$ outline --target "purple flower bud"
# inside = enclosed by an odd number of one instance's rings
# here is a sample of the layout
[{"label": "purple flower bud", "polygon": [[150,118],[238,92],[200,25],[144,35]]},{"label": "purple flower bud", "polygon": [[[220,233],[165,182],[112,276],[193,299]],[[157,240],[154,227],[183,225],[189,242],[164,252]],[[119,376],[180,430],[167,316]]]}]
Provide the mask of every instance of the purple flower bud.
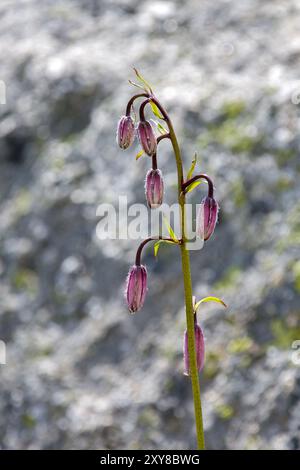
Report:
[{"label": "purple flower bud", "polygon": [[[195,346],[196,352],[197,366],[199,373],[203,369],[205,357],[205,346],[203,333],[201,328],[195,321]],[[188,346],[188,335],[186,330],[184,334],[184,343],[183,347],[184,363],[184,374],[188,376],[190,373],[189,361]]]},{"label": "purple flower bud", "polygon": [[135,265],[130,268],[127,279],[126,291],[125,293],[128,306],[130,312],[134,313],[141,309],[144,303],[145,298],[147,289],[147,272],[146,268],[142,265]]},{"label": "purple flower bud", "polygon": [[135,136],[135,131],[134,122],[131,116],[122,116],[118,123],[116,141],[117,139],[117,143],[122,149],[126,149],[131,146],[134,140]]},{"label": "purple flower bud", "polygon": [[147,172],[145,183],[145,192],[148,205],[151,208],[157,208],[162,204],[164,191],[164,184],[162,174],[159,169],[152,169]]},{"label": "purple flower bud", "polygon": [[151,156],[156,152],[157,144],[156,138],[152,127],[149,121],[140,121],[137,130],[140,142],[142,147],[144,151],[147,155]]},{"label": "purple flower bud", "polygon": [[207,196],[201,203],[198,213],[197,217],[197,221],[196,232],[204,241],[208,240],[214,231],[216,225],[219,207],[218,204],[214,198]]}]

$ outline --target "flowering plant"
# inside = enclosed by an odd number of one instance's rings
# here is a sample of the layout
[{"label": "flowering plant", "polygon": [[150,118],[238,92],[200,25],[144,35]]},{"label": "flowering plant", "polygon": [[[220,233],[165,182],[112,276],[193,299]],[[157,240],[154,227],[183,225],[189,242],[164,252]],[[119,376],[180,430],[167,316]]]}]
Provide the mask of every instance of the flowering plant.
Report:
[{"label": "flowering plant", "polygon": [[[146,200],[150,209],[155,209],[162,204],[164,192],[164,185],[162,172],[158,169],[157,152],[159,143],[164,139],[168,139],[171,143],[176,161],[178,185],[178,201],[180,209],[181,238],[176,238],[173,229],[169,227],[170,237],[150,237],[143,241],[138,248],[134,265],[130,268],[126,285],[126,300],[130,312],[134,313],[141,309],[145,300],[147,289],[147,269],[141,262],[142,250],[147,243],[155,240],[155,252],[161,243],[171,243],[179,246],[181,255],[185,297],[185,304],[187,328],[184,334],[183,354],[184,358],[184,374],[190,377],[192,385],[198,448],[203,450],[205,446],[199,381],[198,373],[204,367],[205,351],[203,331],[197,321],[197,310],[201,303],[213,301],[218,302],[226,306],[224,302],[216,297],[205,297],[197,302],[192,293],[192,286],[189,252],[187,246],[185,201],[187,192],[191,191],[199,184],[199,180],[205,180],[208,184],[208,190],[207,197],[202,200],[197,216],[196,233],[201,240],[207,241],[213,233],[216,225],[219,207],[214,197],[214,187],[211,178],[203,173],[193,176],[196,163],[196,158],[192,163],[185,179],[184,176],[181,153],[173,125],[168,113],[154,94],[152,88],[136,69],[134,69],[139,83],[129,82],[142,89],[141,93],[134,95],[128,102],[125,115],[119,121],[117,131],[117,143],[123,149],[130,148],[137,134],[142,148],[136,159],[145,154],[151,158],[152,167],[146,175],[145,188]],[[158,120],[157,125],[160,135],[156,137],[151,121],[145,118],[145,108],[148,104],[151,108],[154,115]],[[144,98],[139,108],[139,121],[136,125],[132,116],[134,102],[140,98]],[[166,129],[162,123],[166,125]]]}]

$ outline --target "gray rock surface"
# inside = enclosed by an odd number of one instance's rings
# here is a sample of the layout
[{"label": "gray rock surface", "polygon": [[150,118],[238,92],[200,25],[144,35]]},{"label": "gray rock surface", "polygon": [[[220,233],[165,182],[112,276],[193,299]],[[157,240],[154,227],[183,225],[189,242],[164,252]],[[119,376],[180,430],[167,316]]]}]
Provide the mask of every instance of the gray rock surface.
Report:
[{"label": "gray rock surface", "polygon": [[[299,307],[300,280],[299,127],[300,8],[297,1],[222,0],[218,2],[119,0],[13,0],[0,2],[2,55],[0,78],[6,84],[6,104],[0,104],[0,337],[7,345],[7,365],[1,365],[0,444],[2,449],[191,448],[195,446],[193,411],[189,381],[182,374],[182,336],[185,325],[180,262],[171,247],[162,247],[156,263],[150,249],[144,254],[149,273],[149,290],[144,310],[132,317],[127,313],[123,299],[124,280],[137,248],[137,241],[99,241],[96,236],[96,207],[103,202],[117,204],[119,195],[127,195],[129,202],[144,202],[143,179],[150,162],[145,157],[135,163],[135,149],[123,153],[115,145],[115,126],[132,91],[126,79],[133,78],[131,69],[134,64],[148,78],[171,113],[180,139],[186,169],[196,149],[200,157],[200,168],[214,178],[221,209],[217,231],[201,252],[194,252],[192,262],[194,289],[196,296],[217,295],[227,301],[227,311],[209,303],[201,308],[200,319],[206,338],[207,359],[201,382],[207,445],[211,449],[298,449],[300,445],[300,370],[292,341],[300,340]],[[169,147],[163,142],[159,161],[166,178],[166,199],[175,202],[175,167]],[[202,197],[200,188],[191,197],[195,203]]]}]

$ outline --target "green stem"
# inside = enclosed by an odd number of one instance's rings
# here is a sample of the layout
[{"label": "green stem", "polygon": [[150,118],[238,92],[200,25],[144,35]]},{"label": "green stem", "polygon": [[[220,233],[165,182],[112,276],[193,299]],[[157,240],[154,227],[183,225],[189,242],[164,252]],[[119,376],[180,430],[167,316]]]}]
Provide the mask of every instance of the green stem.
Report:
[{"label": "green stem", "polygon": [[184,180],[181,154],[176,135],[171,121],[167,113],[157,99],[151,96],[151,100],[158,106],[168,126],[170,139],[172,144],[176,161],[178,181],[178,200],[181,210],[181,232],[182,242],[180,246],[181,252],[183,278],[184,282],[185,301],[188,341],[189,364],[193,395],[195,418],[196,423],[197,443],[198,449],[204,449],[205,447],[203,424],[201,401],[200,388],[197,365],[195,344],[194,321],[194,316],[192,294],[192,286],[189,251],[186,248],[185,221],[185,195],[182,191],[182,185]]},{"label": "green stem", "polygon": [[200,387],[197,368],[195,344],[194,321],[194,316],[192,300],[192,288],[189,253],[183,244],[181,248],[182,267],[184,283],[186,310],[187,331],[188,337],[188,348],[189,358],[190,374],[192,385],[196,426],[197,440],[198,449],[205,449],[205,445],[203,425],[202,409],[201,402]]}]

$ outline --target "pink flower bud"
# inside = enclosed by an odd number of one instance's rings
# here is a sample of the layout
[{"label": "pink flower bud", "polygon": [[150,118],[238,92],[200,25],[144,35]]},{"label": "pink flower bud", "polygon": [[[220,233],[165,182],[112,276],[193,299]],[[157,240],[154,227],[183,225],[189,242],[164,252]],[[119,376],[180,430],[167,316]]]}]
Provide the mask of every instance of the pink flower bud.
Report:
[{"label": "pink flower bud", "polygon": [[142,147],[144,151],[147,155],[151,156],[156,152],[157,144],[156,138],[152,127],[149,121],[140,121],[137,130],[140,142]]},{"label": "pink flower bud", "polygon": [[135,136],[135,131],[134,122],[131,116],[122,116],[118,123],[116,141],[117,139],[117,143],[122,149],[126,149],[131,146],[134,140]]},{"label": "pink flower bud", "polygon": [[[205,346],[203,333],[201,328],[195,321],[195,328],[194,326],[195,336],[195,346],[196,352],[197,366],[199,373],[203,369],[205,357]],[[188,335],[186,330],[184,334],[184,343],[183,347],[184,363],[184,374],[188,376],[190,373],[189,361],[188,346]]]},{"label": "pink flower bud", "polygon": [[198,213],[197,217],[196,232],[204,241],[208,240],[214,231],[216,225],[219,207],[218,208],[218,204],[214,198],[207,196],[201,203]]},{"label": "pink flower bud", "polygon": [[142,265],[135,265],[130,268],[127,279],[126,291],[125,293],[128,306],[130,312],[134,313],[141,309],[144,303],[145,298],[147,289],[147,272],[146,268]]},{"label": "pink flower bud", "polygon": [[148,205],[151,208],[157,208],[162,204],[164,191],[164,184],[162,174],[159,169],[152,169],[147,172],[145,183],[145,192]]}]

